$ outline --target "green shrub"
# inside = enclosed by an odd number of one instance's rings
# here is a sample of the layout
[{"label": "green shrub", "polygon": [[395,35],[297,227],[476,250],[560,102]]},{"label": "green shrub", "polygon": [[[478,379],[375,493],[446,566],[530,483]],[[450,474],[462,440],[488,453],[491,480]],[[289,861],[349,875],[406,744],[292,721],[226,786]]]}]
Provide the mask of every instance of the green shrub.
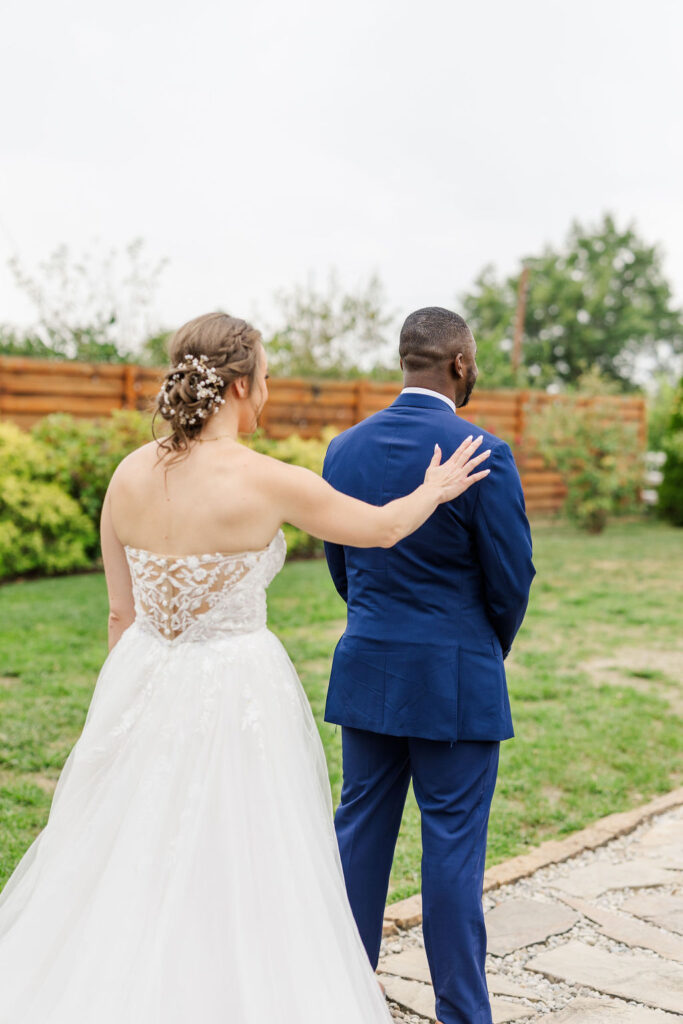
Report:
[{"label": "green shrub", "polygon": [[[53,479],[76,500],[97,531],[102,506],[109,480],[120,461],[133,450],[151,440],[150,418],[147,414],[130,410],[115,410],[109,417],[94,420],[78,418],[62,413],[49,415],[37,423],[32,430],[33,438],[49,449]],[[88,552],[93,556],[97,555],[98,543],[96,535]]]},{"label": "green shrub", "polygon": [[658,509],[661,514],[676,526],[683,526],[683,378],[682,378],[672,405],[672,409],[667,431],[662,442],[662,447],[667,456],[663,471],[663,478],[658,491]]},{"label": "green shrub", "polygon": [[88,552],[95,539],[95,530],[89,519],[80,509],[76,501],[57,483],[52,480],[51,452],[47,448],[14,425],[2,422],[0,426],[0,579],[6,579],[24,573],[39,571],[49,574],[86,567],[90,562]]},{"label": "green shrub", "polygon": [[588,405],[566,400],[554,402],[530,417],[529,426],[530,437],[548,466],[556,469],[562,476],[568,491],[563,510],[577,525],[591,533],[600,533],[612,517],[633,513],[639,509],[644,467],[636,424],[625,422],[619,418],[619,409],[613,405],[596,398]]},{"label": "green shrub", "polygon": [[0,425],[0,471],[3,475],[18,475],[24,477],[41,479],[45,480],[50,479],[52,472],[49,449],[37,441],[13,423],[2,421]]}]

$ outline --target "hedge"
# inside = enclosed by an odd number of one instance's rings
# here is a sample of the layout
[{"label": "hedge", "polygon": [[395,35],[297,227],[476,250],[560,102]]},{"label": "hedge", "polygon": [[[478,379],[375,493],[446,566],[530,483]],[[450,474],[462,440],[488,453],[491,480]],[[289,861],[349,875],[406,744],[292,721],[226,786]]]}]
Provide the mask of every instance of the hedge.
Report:
[{"label": "hedge", "polygon": [[[10,423],[0,423],[0,579],[8,579],[21,574],[66,572],[98,565],[99,556],[99,518],[108,483],[117,465],[129,453],[151,439],[150,417],[144,413],[118,410],[109,417],[97,420],[80,419],[66,414],[54,414],[41,419],[28,434]],[[322,439],[303,439],[295,435],[282,440],[271,440],[258,433],[246,442],[249,447],[289,463],[302,465],[320,474],[327,445],[334,432],[330,429]],[[291,526],[285,526],[289,553],[302,557],[319,554],[323,548],[320,541]]]}]

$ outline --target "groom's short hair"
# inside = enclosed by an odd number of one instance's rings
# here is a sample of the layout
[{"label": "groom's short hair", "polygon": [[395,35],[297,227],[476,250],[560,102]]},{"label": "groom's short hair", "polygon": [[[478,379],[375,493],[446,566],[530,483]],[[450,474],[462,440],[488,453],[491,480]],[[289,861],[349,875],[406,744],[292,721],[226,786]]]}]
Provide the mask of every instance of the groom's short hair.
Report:
[{"label": "groom's short hair", "polygon": [[441,307],[426,307],[411,313],[406,319],[400,332],[399,354],[406,368],[410,370],[418,370],[425,369],[434,364],[455,358],[457,354],[472,344],[472,334],[465,320],[456,313]]}]

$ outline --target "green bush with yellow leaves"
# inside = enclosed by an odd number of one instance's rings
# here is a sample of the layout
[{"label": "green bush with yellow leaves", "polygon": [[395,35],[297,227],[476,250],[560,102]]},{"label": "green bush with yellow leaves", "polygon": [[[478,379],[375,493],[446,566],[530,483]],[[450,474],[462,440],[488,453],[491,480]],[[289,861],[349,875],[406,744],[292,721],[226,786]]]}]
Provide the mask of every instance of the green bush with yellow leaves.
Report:
[{"label": "green bush with yellow leaves", "polygon": [[[152,439],[150,416],[142,412],[117,410],[105,419],[82,419],[65,414],[53,414],[41,420],[27,433],[10,423],[0,423],[0,580],[32,572],[48,574],[71,571],[96,565],[99,555],[99,518],[108,483],[119,462],[129,453]],[[296,435],[281,439],[271,439],[259,432],[243,442],[250,448],[289,463],[303,466],[317,473],[321,472],[326,448],[335,431],[329,428],[320,439],[304,439]],[[285,524],[289,555],[311,557],[322,553],[322,541]]]},{"label": "green bush with yellow leaves", "polygon": [[0,580],[31,573],[52,574],[88,567],[92,560],[89,552],[96,538],[95,526],[78,504],[55,479],[50,449],[11,423],[0,423]]}]

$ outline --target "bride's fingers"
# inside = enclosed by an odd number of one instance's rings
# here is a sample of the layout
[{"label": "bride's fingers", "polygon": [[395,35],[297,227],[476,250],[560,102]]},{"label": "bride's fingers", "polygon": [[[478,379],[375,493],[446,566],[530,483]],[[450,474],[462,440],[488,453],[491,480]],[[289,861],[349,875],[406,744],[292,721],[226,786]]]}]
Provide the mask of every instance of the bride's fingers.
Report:
[{"label": "bride's fingers", "polygon": [[479,435],[476,439],[472,439],[471,434],[445,462],[441,463],[442,452],[439,445],[435,444],[434,452],[427,471],[433,470],[433,480],[440,480],[449,495],[446,500],[450,500],[470,487],[472,483],[477,481],[488,475],[488,470],[477,473],[472,472],[491,455],[491,450],[475,455],[483,440],[483,435]]},{"label": "bride's fingers", "polygon": [[490,448],[483,453],[471,458],[462,464],[449,460],[442,466],[443,471],[448,467],[451,478],[455,479],[461,476],[466,476],[474,469],[489,457],[491,453]]},{"label": "bride's fingers", "polygon": [[483,435],[479,435],[476,439],[472,440],[472,435],[469,435],[453,453],[448,461],[454,465],[459,466],[465,465],[470,457],[480,446],[483,441]]},{"label": "bride's fingers", "polygon": [[490,469],[486,469],[474,474],[466,476],[463,482],[463,491],[469,488],[474,483],[486,477],[491,473]]},{"label": "bride's fingers", "polygon": [[484,452],[468,461],[463,467],[467,472],[468,476],[470,472],[484,461],[489,458],[491,452],[490,448]]},{"label": "bride's fingers", "polygon": [[463,493],[475,483],[483,479],[489,475],[490,469],[485,469],[471,475],[465,475],[461,472],[450,484],[446,489],[447,495],[446,500],[451,500]]}]

